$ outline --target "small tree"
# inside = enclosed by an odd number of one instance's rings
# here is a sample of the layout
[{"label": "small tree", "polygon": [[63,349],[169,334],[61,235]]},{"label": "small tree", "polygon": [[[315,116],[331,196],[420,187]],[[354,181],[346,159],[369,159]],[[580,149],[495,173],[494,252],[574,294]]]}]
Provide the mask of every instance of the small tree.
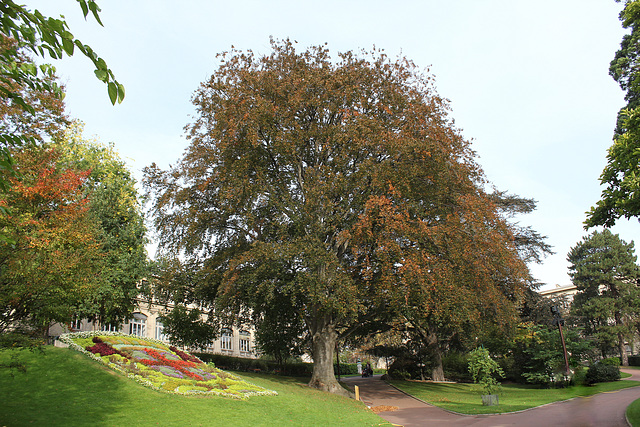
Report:
[{"label": "small tree", "polygon": [[[516,366],[516,374],[527,382],[547,387],[552,385],[565,370],[563,350],[558,328],[542,325],[522,324],[516,337],[512,352]],[[574,371],[578,368],[583,360],[591,358],[593,349],[592,341],[584,338],[576,328],[569,328],[564,331],[567,350],[569,356],[568,360],[570,369]],[[564,385],[564,382],[557,382],[558,385]]]},{"label": "small tree", "polygon": [[182,346],[191,347],[204,347],[211,343],[215,338],[215,330],[213,326],[202,319],[203,312],[196,308],[188,308],[181,304],[177,304],[173,310],[159,317],[164,327],[164,331],[170,338],[171,342]]},{"label": "small tree", "polygon": [[472,376],[474,383],[479,383],[482,387],[483,394],[486,395],[498,394],[501,389],[501,385],[494,376],[504,377],[504,373],[496,361],[491,358],[488,351],[484,347],[479,347],[469,353],[469,360],[468,369]]}]

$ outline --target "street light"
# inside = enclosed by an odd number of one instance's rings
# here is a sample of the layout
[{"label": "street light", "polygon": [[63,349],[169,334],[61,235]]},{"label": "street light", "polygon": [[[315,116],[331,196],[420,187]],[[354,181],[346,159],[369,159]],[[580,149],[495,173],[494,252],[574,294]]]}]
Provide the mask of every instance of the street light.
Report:
[{"label": "street light", "polygon": [[564,324],[564,320],[561,316],[558,306],[555,305],[550,307],[552,315],[554,316],[553,324],[558,326],[564,353],[565,365],[566,375],[568,379],[570,373],[567,353],[566,346],[563,334],[562,327]]}]

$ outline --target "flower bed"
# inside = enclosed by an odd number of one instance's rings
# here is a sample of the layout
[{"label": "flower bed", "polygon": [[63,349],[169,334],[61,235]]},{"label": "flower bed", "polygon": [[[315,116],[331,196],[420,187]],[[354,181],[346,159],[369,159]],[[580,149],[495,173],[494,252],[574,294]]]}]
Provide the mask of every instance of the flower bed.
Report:
[{"label": "flower bed", "polygon": [[249,383],[237,377],[205,363],[196,357],[173,346],[169,347],[160,341],[116,333],[96,331],[65,334],[60,337],[60,341],[68,344],[70,348],[81,352],[144,385],[157,390],[184,395],[216,395],[242,399],[259,395],[273,395],[277,393]]}]

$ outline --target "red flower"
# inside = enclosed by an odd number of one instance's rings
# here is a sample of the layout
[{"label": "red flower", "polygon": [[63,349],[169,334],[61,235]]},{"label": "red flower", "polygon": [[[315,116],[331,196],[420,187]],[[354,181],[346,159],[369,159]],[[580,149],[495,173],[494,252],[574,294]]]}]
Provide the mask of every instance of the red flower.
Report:
[{"label": "red flower", "polygon": [[96,343],[93,347],[86,346],[86,350],[91,352],[95,354],[100,354],[100,356],[106,356],[111,355],[117,353],[117,351],[107,344],[103,342],[100,342]]},{"label": "red flower", "polygon": [[168,366],[173,368],[185,375],[199,381],[203,381],[203,377],[191,372],[186,368],[196,368],[196,363],[190,361],[180,360],[173,360],[167,359],[162,353],[150,348],[144,348],[145,351],[156,360],[143,359],[139,361],[147,366]]}]

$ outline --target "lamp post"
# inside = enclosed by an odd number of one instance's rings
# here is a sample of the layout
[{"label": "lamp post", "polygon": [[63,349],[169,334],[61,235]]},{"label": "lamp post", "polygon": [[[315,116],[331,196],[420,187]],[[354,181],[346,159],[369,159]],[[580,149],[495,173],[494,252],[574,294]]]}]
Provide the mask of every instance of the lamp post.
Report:
[{"label": "lamp post", "polygon": [[567,351],[562,329],[562,327],[564,324],[564,319],[560,315],[559,307],[555,305],[550,308],[554,318],[553,324],[558,326],[562,344],[563,348],[565,363],[565,370],[567,378],[569,377],[570,373]]}]

